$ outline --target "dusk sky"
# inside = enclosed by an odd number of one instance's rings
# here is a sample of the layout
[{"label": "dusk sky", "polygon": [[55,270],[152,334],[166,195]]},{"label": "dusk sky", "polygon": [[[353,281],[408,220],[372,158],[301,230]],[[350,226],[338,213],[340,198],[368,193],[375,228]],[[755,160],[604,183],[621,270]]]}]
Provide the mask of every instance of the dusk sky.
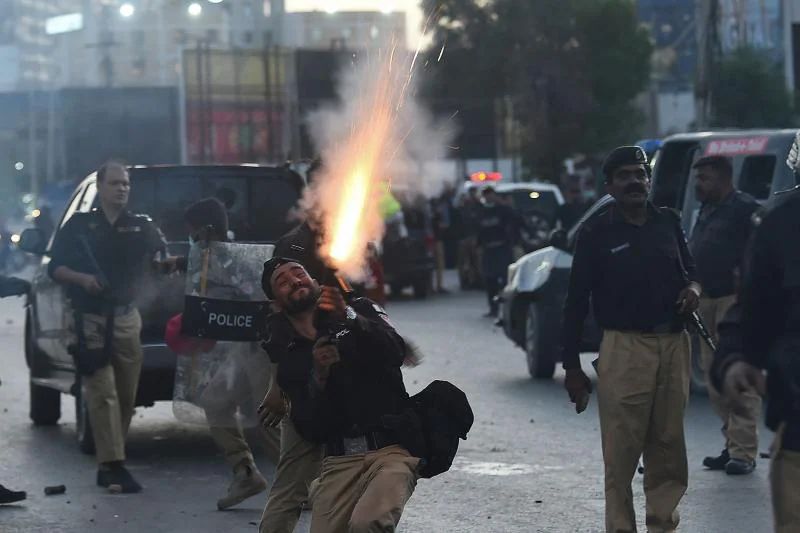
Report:
[{"label": "dusk sky", "polygon": [[286,0],[286,10],[291,11],[326,10],[332,6],[336,9],[349,11],[360,10],[366,10],[371,11],[385,9],[393,9],[399,11],[406,11],[407,17],[409,47],[416,47],[420,34],[420,28],[423,18],[419,6],[420,0]]}]

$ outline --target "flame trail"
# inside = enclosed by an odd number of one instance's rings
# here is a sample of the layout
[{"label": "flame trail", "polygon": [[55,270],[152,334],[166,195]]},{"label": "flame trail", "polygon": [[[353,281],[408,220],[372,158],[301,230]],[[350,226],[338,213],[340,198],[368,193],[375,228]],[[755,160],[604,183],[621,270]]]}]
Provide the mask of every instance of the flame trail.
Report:
[{"label": "flame trail", "polygon": [[[410,54],[401,48],[395,39],[389,45],[355,62],[341,80],[340,93],[342,100],[340,108],[317,111],[309,117],[312,135],[324,162],[320,173],[306,193],[303,204],[304,208],[321,215],[324,237],[321,253],[334,268],[353,280],[363,280],[367,243],[382,238],[384,226],[379,207],[381,195],[390,183],[392,163],[398,159],[407,159],[407,144],[412,131],[417,132],[420,115],[413,102],[418,50]],[[448,142],[446,134],[437,133],[441,140],[432,138],[425,141],[444,150]]]}]

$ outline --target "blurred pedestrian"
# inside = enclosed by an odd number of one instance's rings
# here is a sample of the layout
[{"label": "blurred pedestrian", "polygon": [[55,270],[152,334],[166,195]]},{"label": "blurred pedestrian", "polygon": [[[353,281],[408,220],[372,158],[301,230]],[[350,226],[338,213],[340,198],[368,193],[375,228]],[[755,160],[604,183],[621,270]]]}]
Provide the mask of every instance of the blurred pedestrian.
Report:
[{"label": "blurred pedestrian", "polygon": [[557,227],[569,231],[578,221],[589,208],[590,204],[584,200],[582,192],[578,184],[570,184],[565,191],[565,203],[559,207],[556,217],[556,221]]},{"label": "blurred pedestrian", "polygon": [[648,531],[673,532],[679,524],[678,505],[689,485],[684,426],[684,416],[689,394],[691,349],[685,323],[687,314],[696,310],[700,294],[695,265],[680,225],[680,215],[673,210],[657,207],[648,201],[650,185],[648,160],[640,147],[628,146],[615,149],[607,158],[603,166],[607,187],[615,202],[583,226],[577,240],[564,313],[564,345],[562,360],[566,372],[565,387],[579,414],[586,408],[592,388],[591,381],[582,369],[579,355],[584,325],[591,301],[596,322],[604,330],[597,363],[598,401],[605,474],[606,533],[636,532],[637,528],[631,483],[641,455],[644,459],[644,486]]},{"label": "blurred pedestrian", "polygon": [[[734,302],[736,293],[736,272],[740,269],[753,224],[750,218],[760,206],[752,196],[734,189],[732,163],[727,157],[711,156],[702,158],[695,163],[695,196],[702,204],[698,219],[692,231],[689,246],[697,264],[698,278],[703,289],[698,311],[712,335],[717,337],[717,326]],[[722,432],[725,438],[725,447],[718,457],[706,457],[703,461],[704,466],[712,470],[723,470],[730,475],[751,474],[755,468],[758,451],[758,418],[761,407],[761,398],[752,392],[747,395],[748,408],[743,415],[731,411],[714,388],[708,387],[711,404],[723,423]],[[701,343],[702,364],[707,376],[713,360],[713,353],[706,343]]]},{"label": "blurred pedestrian", "polygon": [[477,240],[479,224],[480,210],[481,206],[477,188],[470,186],[457,207],[460,232],[458,263],[459,277],[462,289],[476,288],[481,284],[481,272],[478,254],[478,247]]},{"label": "blurred pedestrian", "polygon": [[483,202],[478,221],[478,236],[477,240],[482,256],[482,268],[489,309],[485,317],[496,317],[498,312],[498,305],[495,298],[506,283],[508,266],[513,262],[513,247],[518,239],[518,234],[515,215],[509,206],[501,200],[495,189],[490,186],[483,190]]}]

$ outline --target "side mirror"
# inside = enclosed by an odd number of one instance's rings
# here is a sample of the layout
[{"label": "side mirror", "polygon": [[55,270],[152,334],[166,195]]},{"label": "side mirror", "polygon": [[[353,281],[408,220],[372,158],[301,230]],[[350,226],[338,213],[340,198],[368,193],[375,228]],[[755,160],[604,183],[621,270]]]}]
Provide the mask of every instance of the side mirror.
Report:
[{"label": "side mirror", "polygon": [[567,232],[563,229],[556,229],[551,232],[549,239],[549,244],[555,248],[562,250],[566,250],[568,245]]},{"label": "side mirror", "polygon": [[46,235],[41,229],[35,228],[32,228],[23,230],[18,243],[18,248],[25,252],[26,252],[36,255],[44,255],[46,250],[47,244]]}]

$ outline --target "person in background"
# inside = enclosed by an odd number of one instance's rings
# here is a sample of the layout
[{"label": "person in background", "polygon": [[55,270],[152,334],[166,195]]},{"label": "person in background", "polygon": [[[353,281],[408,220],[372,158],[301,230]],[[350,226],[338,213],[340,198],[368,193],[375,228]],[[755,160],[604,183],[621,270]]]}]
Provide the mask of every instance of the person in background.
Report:
[{"label": "person in background", "polygon": [[483,190],[483,203],[478,222],[478,242],[482,255],[482,267],[489,308],[486,317],[495,317],[498,312],[498,305],[495,298],[507,281],[507,274],[508,266],[513,262],[513,248],[519,239],[517,220],[512,210],[499,196],[494,188],[490,186]]},{"label": "person in background", "polygon": [[[17,296],[27,294],[30,290],[30,283],[21,279],[12,277],[0,276],[0,298],[4,298],[10,296]],[[0,505],[10,504],[24,501],[27,497],[26,491],[13,491],[0,484]]]},{"label": "person in background", "polygon": [[435,263],[435,281],[434,288],[436,292],[443,293],[449,292],[444,288],[443,281],[446,260],[445,253],[445,236],[449,226],[449,222],[446,218],[445,210],[442,207],[440,198],[435,198],[430,200],[430,206],[432,214],[432,222],[433,234],[435,245],[434,251]]},{"label": "person in background", "polygon": [[470,187],[460,201],[457,207],[457,211],[460,222],[460,233],[458,263],[459,273],[463,288],[475,288],[480,285],[481,277],[481,271],[478,253],[477,238],[481,205],[477,187]]},{"label": "person in background", "polygon": [[556,217],[557,227],[569,231],[577,222],[589,208],[588,203],[584,201],[581,189],[578,184],[570,184],[565,191],[565,204],[559,207]]},{"label": "person in background", "polygon": [[[719,323],[735,301],[737,289],[736,273],[741,267],[753,226],[751,218],[760,206],[752,196],[734,189],[732,163],[727,157],[713,156],[702,158],[695,163],[695,196],[702,204],[698,219],[692,231],[689,246],[697,264],[698,274],[704,293],[700,301],[699,312],[710,333],[716,338]],[[706,457],[702,463],[710,470],[723,470],[729,475],[745,475],[753,472],[758,454],[758,420],[762,402],[760,396],[752,392],[745,393],[748,408],[743,413],[731,411],[722,397],[712,386],[707,389],[712,406],[723,422],[722,431],[725,438],[725,447],[719,457]],[[703,368],[708,378],[714,354],[705,343],[701,343]]]}]

